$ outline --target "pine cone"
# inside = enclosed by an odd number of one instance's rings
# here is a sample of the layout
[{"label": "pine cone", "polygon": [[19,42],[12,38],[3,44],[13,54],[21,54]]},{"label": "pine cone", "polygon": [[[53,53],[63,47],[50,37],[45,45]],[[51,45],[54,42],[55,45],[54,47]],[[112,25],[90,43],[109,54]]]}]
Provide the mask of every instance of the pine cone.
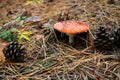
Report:
[{"label": "pine cone", "polygon": [[108,0],[107,3],[110,4],[115,4],[115,0]]},{"label": "pine cone", "polygon": [[119,49],[120,47],[120,28],[119,28],[115,30],[114,33],[115,42],[114,43]]},{"label": "pine cone", "polygon": [[96,31],[95,35],[94,44],[95,48],[99,49],[100,50],[105,50],[113,48],[112,47],[112,45],[114,41],[114,37],[111,33],[109,28],[101,27]]},{"label": "pine cone", "polygon": [[25,52],[26,50],[23,46],[23,45],[16,42],[12,42],[8,44],[3,50],[4,56],[5,54],[6,59],[12,62],[25,62],[26,60],[26,52]]}]

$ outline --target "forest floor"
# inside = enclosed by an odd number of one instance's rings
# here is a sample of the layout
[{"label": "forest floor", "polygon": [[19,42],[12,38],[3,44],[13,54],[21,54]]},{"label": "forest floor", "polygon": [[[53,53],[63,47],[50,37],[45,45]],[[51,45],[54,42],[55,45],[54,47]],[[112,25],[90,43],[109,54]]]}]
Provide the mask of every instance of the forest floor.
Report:
[{"label": "forest floor", "polygon": [[[26,2],[29,0],[1,0],[0,3],[0,29],[9,30],[15,28],[22,32],[27,31],[33,32],[32,33],[27,40],[23,40],[21,43],[26,47],[27,51],[27,55],[28,59],[27,62],[21,63],[17,63],[9,62],[5,61],[0,63],[0,80],[120,80],[120,63],[118,59],[116,59],[116,55],[114,55],[114,50],[113,52],[111,51],[112,54],[105,55],[103,51],[96,50],[93,46],[94,33],[100,26],[104,27],[111,28],[111,30],[115,30],[115,29],[120,27],[120,2],[119,0],[115,0],[115,3],[108,3],[107,0],[43,0],[43,2],[37,1],[39,2],[34,2],[35,0],[31,3],[32,2]],[[60,33],[54,30],[53,25],[54,27],[54,24],[60,21],[64,21],[65,20],[72,20],[84,22],[88,24],[90,29],[91,34],[80,34],[76,35],[74,45],[72,45],[72,46],[68,44],[68,36],[64,34],[63,35]],[[1,38],[0,43],[10,43],[5,41],[5,40]],[[17,38],[14,40],[18,40]]]}]

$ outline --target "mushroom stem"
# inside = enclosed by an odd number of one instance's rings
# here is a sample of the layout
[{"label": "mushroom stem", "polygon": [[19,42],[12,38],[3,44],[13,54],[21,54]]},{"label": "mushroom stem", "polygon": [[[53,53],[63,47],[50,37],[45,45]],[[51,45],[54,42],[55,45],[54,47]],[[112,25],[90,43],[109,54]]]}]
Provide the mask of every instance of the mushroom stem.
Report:
[{"label": "mushroom stem", "polygon": [[74,37],[73,39],[74,35],[69,35],[69,42],[71,45],[74,41]]}]

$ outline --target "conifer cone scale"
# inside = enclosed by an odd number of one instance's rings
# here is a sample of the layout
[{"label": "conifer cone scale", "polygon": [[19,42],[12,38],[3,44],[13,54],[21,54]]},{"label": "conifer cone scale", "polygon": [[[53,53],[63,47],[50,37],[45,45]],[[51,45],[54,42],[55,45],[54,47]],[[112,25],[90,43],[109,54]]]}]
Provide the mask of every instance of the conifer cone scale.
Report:
[{"label": "conifer cone scale", "polygon": [[114,41],[114,35],[113,37],[110,31],[110,29],[104,27],[100,27],[96,32],[95,35],[94,44],[95,48],[99,49],[100,50],[105,50],[113,48],[112,47],[112,45]]},{"label": "conifer cone scale", "polygon": [[26,50],[23,46],[23,45],[16,42],[12,42],[8,44],[3,50],[4,56],[5,54],[6,59],[12,62],[25,62],[26,58]]},{"label": "conifer cone scale", "polygon": [[120,28],[117,28],[114,32],[114,36],[115,40],[114,44],[119,48],[120,48]]},{"label": "conifer cone scale", "polygon": [[114,45],[113,50],[114,48],[114,53],[116,56],[118,61],[120,61],[120,28],[116,28],[118,29],[114,30]]}]

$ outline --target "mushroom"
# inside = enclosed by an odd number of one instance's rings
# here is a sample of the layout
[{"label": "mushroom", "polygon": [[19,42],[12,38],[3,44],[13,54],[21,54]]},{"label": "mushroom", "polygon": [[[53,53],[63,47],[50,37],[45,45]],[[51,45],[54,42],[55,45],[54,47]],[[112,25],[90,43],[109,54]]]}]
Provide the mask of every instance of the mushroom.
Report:
[{"label": "mushroom", "polygon": [[79,33],[87,32],[89,29],[88,25],[82,22],[72,21],[62,21],[64,22],[59,22],[54,25],[54,29],[56,29],[56,30],[61,32],[64,33],[69,36],[69,42],[71,45],[74,41],[73,37],[75,37],[73,36]]}]

